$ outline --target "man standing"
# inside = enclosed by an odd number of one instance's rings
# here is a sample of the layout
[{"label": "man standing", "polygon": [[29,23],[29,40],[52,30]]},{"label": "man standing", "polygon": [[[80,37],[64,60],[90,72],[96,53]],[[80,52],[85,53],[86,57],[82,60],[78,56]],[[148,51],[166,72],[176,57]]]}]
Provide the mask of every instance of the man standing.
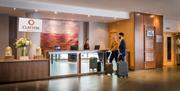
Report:
[{"label": "man standing", "polygon": [[119,35],[120,35],[119,39],[120,37],[119,50],[120,54],[119,57],[120,62],[121,61],[125,61],[126,51],[126,44],[124,38],[124,33],[120,32]]}]

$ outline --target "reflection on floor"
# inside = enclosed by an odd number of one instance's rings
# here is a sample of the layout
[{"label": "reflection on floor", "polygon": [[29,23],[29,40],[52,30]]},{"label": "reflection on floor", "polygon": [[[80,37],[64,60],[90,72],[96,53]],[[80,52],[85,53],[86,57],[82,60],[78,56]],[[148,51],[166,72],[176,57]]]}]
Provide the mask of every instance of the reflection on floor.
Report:
[{"label": "reflection on floor", "polygon": [[150,70],[146,70],[130,72],[129,74],[129,78],[125,79],[119,78],[118,79],[116,75],[111,76],[101,75],[94,75],[78,77],[74,77],[57,79],[41,81],[29,82],[12,84],[2,85],[0,85],[0,91],[180,91],[180,85],[179,87],[180,81],[180,68],[173,67],[175,68],[169,68]]}]

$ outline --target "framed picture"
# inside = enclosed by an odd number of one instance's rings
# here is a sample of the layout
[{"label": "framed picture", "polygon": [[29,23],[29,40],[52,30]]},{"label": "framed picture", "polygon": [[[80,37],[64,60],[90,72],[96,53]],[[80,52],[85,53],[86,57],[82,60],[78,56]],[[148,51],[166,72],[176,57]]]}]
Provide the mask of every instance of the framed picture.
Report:
[{"label": "framed picture", "polygon": [[154,32],[155,28],[154,26],[147,26],[146,29],[146,36],[149,37],[153,37],[154,36]]}]

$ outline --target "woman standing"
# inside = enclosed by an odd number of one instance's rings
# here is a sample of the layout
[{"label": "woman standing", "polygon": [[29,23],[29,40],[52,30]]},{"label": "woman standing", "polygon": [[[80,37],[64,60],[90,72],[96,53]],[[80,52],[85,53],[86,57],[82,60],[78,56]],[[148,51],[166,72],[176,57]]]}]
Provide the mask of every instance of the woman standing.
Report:
[{"label": "woman standing", "polygon": [[115,58],[116,63],[118,60],[118,42],[117,35],[114,35],[113,37],[113,41],[111,47],[112,54],[111,54],[110,58],[110,62],[111,64],[114,58]]}]

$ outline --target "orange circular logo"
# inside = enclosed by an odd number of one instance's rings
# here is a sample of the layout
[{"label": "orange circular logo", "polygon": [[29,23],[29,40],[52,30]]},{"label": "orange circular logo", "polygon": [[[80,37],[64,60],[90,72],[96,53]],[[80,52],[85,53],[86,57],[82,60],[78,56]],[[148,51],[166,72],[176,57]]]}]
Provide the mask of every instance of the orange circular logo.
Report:
[{"label": "orange circular logo", "polygon": [[31,20],[28,21],[29,26],[30,25],[34,25],[35,23],[35,21],[31,19]]}]

